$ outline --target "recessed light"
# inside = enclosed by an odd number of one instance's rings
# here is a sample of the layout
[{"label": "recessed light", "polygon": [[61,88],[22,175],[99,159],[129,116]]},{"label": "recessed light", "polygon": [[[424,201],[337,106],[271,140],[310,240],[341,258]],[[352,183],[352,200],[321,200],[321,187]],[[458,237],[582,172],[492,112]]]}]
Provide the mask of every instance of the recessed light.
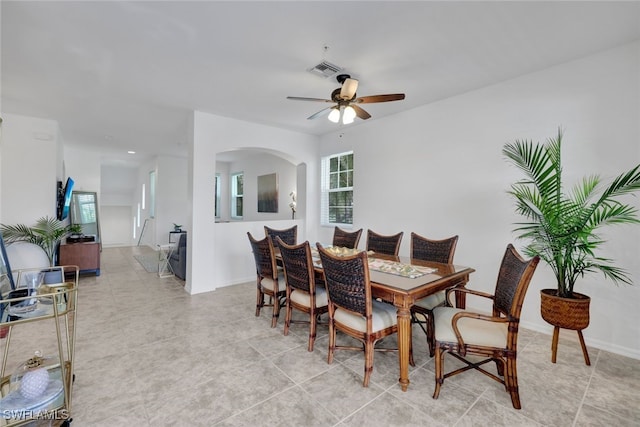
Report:
[{"label": "recessed light", "polygon": [[129,150],[131,151],[126,152],[129,154],[134,154],[137,152],[133,151]]}]

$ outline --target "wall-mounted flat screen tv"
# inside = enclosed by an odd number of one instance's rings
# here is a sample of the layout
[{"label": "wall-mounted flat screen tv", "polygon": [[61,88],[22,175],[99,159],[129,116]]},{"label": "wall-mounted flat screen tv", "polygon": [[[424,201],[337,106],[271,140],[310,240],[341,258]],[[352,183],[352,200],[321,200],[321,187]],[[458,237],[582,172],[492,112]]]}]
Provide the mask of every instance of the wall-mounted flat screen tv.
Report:
[{"label": "wall-mounted flat screen tv", "polygon": [[58,219],[62,221],[68,217],[70,207],[72,191],[73,191],[74,181],[70,176],[66,181],[64,189],[60,192],[58,202]]}]

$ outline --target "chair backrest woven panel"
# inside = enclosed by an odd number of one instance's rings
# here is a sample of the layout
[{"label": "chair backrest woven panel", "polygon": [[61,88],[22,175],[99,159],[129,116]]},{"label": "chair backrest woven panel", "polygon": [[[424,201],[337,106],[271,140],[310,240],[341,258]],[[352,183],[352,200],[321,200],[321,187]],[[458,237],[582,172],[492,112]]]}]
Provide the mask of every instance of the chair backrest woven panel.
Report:
[{"label": "chair backrest woven panel", "polygon": [[531,278],[539,260],[537,256],[529,260],[524,260],[517,252],[513,246],[509,244],[506,250],[500,267],[494,295],[494,309],[502,313],[517,319],[519,318],[523,300]]},{"label": "chair backrest woven panel", "polygon": [[255,261],[257,274],[262,277],[275,279],[276,275],[276,271],[275,259],[273,255],[273,245],[268,236],[261,240],[257,240],[248,232],[247,234],[250,241]]},{"label": "chair backrest woven panel", "polygon": [[313,274],[313,266],[309,265],[311,257],[309,243],[306,241],[300,245],[290,246],[280,240],[279,242],[283,264],[285,271],[287,284],[294,288],[300,289],[306,292],[311,292],[311,283],[314,279]]},{"label": "chair backrest woven panel", "polygon": [[458,239],[458,235],[442,240],[431,240],[412,232],[411,235],[411,258],[434,262],[452,264]]},{"label": "chair backrest woven panel", "polygon": [[367,236],[367,250],[373,251],[378,253],[396,256],[398,255],[401,240],[403,236],[403,232],[393,235],[387,236],[378,234],[368,229]]},{"label": "chair backrest woven panel", "polygon": [[279,230],[264,226],[265,234],[266,236],[270,237],[273,241],[274,248],[280,248],[276,242],[276,237],[280,237],[286,244],[291,245],[297,245],[297,225],[290,228]]},{"label": "chair backrest woven panel", "polygon": [[353,249],[357,248],[363,229],[352,232],[348,232],[339,228],[340,227],[335,227],[334,232],[332,246],[344,247]]},{"label": "chair backrest woven panel", "polygon": [[325,251],[319,246],[319,250],[324,273],[326,289],[331,303],[367,317],[367,294],[371,294],[367,290],[368,283],[365,268],[368,268],[366,253],[363,252],[353,256],[347,257],[335,257]]}]

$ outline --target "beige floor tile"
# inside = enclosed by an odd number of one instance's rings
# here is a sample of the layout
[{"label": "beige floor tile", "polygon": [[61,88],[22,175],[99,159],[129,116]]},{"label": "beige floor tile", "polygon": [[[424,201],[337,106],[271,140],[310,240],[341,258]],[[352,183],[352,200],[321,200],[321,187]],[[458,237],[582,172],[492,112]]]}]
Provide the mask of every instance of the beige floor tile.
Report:
[{"label": "beige floor tile", "polygon": [[[103,249],[101,276],[82,275],[78,295],[77,333],[72,413],[74,426],[134,425],[139,426],[357,426],[536,426],[573,427],[613,425],[626,427],[640,425],[640,361],[589,347],[592,366],[586,366],[574,331],[561,331],[557,364],[551,364],[551,336],[520,328],[518,372],[522,410],[514,410],[509,396],[500,384],[474,370],[445,380],[438,400],[432,398],[434,386],[433,360],[428,356],[425,337],[419,328],[413,327],[414,367],[410,368],[410,384],[407,392],[402,392],[398,384],[397,353],[376,353],[370,387],[363,388],[364,353],[360,351],[337,351],[332,365],[327,364],[328,327],[320,324],[313,353],[307,351],[308,325],[293,324],[288,337],[283,335],[284,309],[276,328],[270,328],[270,307],[255,317],[255,283],[251,282],[192,296],[184,292],[184,282],[174,278],[161,279],[154,273],[147,273],[132,255],[152,251],[145,247]],[[46,327],[35,323],[13,330],[7,368],[10,372],[40,349],[46,354],[57,353],[56,339]],[[455,358],[445,357],[446,371],[462,366]],[[342,344],[359,345],[339,332],[337,340]],[[395,347],[395,335],[384,339],[383,346]],[[294,318],[305,319],[306,315],[297,312]],[[493,362],[486,367],[495,371]]]}]

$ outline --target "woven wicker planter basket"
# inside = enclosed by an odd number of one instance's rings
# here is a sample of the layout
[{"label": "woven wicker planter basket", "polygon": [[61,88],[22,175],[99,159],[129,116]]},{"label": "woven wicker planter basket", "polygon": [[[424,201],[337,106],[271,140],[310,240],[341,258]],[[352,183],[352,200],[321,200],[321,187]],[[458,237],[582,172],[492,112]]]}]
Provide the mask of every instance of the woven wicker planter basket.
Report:
[{"label": "woven wicker planter basket", "polygon": [[541,314],[543,319],[552,325],[565,329],[581,331],[589,325],[589,313],[590,297],[579,293],[573,293],[574,298],[569,298],[557,297],[557,289],[541,289]]}]

